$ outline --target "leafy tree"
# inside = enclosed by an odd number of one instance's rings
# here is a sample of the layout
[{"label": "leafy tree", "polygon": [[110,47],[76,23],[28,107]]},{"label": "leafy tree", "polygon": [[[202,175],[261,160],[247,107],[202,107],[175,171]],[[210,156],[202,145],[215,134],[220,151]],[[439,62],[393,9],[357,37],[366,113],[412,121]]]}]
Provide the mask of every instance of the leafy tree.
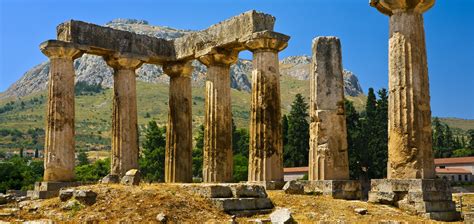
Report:
[{"label": "leafy tree", "polygon": [[140,171],[143,175],[143,179],[149,182],[156,181],[164,181],[164,176],[166,137],[166,127],[158,127],[155,121],[151,120],[148,124],[148,126],[145,131],[145,139],[142,145],[143,151],[139,159]]},{"label": "leafy tree", "polygon": [[43,167],[43,161],[30,161],[24,158],[17,156],[11,158],[0,163],[0,192],[4,192],[9,189],[25,190],[32,189],[35,182],[41,181],[44,170]]},{"label": "leafy tree", "polygon": [[242,129],[237,129],[232,119],[232,138],[233,160],[233,177],[235,182],[243,181],[247,181],[248,171],[248,159],[249,151],[248,153],[249,145],[249,134],[247,129],[240,128]]},{"label": "leafy tree", "polygon": [[193,149],[192,155],[193,159],[192,158],[193,163],[193,167],[192,168],[194,177],[201,177],[202,179],[202,174],[203,156],[204,136],[204,125],[200,125],[198,130],[197,135],[194,139],[196,141],[196,145]]},{"label": "leafy tree", "polygon": [[97,160],[92,164],[88,164],[77,166],[75,168],[75,179],[79,181],[88,182],[98,181],[99,180],[103,177],[109,174],[110,170],[110,158],[106,158],[108,159],[101,160]]},{"label": "leafy tree", "polygon": [[248,177],[248,157],[241,154],[236,154],[238,155],[234,155],[233,160],[233,177],[235,182],[246,181]]},{"label": "leafy tree", "polygon": [[308,111],[308,104],[304,100],[301,94],[297,94],[292,104],[290,112],[288,116],[288,143],[284,150],[284,165],[287,167],[293,167],[304,166],[308,165],[309,137]]},{"label": "leafy tree", "polygon": [[78,166],[88,165],[90,163],[87,155],[84,151],[80,151],[78,154]]},{"label": "leafy tree", "polygon": [[471,129],[467,131],[467,134],[469,138],[469,141],[467,145],[468,145],[467,148],[472,149],[474,149],[474,129]]}]

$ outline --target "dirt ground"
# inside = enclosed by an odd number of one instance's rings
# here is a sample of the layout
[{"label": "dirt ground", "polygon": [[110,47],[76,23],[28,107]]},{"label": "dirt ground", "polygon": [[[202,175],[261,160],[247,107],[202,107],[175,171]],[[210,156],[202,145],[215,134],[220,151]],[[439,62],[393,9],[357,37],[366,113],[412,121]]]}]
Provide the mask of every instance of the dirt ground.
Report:
[{"label": "dirt ground", "polygon": [[[68,211],[61,208],[64,204],[57,198],[32,201],[22,209],[15,211],[7,207],[18,207],[18,204],[10,204],[6,207],[0,207],[0,214],[10,212],[10,216],[0,215],[0,220],[18,222],[29,220],[51,220],[59,222],[85,223],[83,222],[96,223],[124,222],[131,223],[151,223],[156,222],[156,216],[160,213],[166,214],[170,223],[230,223],[231,216],[219,211],[206,199],[183,189],[177,185],[155,184],[144,184],[138,187],[118,185],[103,185],[80,186],[79,189],[90,189],[98,194],[96,203],[91,206],[78,207]],[[276,207],[282,207],[290,209],[295,220],[300,223],[314,223],[320,221],[331,223],[371,223],[397,221],[412,223],[437,223],[418,216],[411,215],[389,206],[372,204],[360,201],[337,200],[322,196],[304,195],[288,195],[281,191],[267,191]],[[253,222],[257,219],[265,220],[269,218],[269,214],[245,218],[237,218],[238,223],[246,223]],[[463,195],[465,209],[469,208],[469,203],[474,204],[474,195]],[[365,215],[360,215],[354,212],[354,208],[366,208],[369,212]]]}]

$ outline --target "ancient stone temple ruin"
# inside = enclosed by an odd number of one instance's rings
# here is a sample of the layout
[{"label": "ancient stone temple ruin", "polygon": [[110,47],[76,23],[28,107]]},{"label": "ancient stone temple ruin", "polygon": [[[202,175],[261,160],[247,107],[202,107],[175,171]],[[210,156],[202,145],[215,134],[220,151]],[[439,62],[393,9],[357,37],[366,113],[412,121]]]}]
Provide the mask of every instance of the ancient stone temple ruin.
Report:
[{"label": "ancient stone temple ruin", "polygon": [[[74,60],[85,53],[101,56],[114,71],[114,86],[112,124],[111,172],[102,183],[118,182],[130,170],[138,169],[139,148],[137,126],[136,69],[145,63],[163,66],[163,72],[170,77],[168,122],[166,134],[165,183],[192,183],[192,123],[191,60],[198,60],[206,66],[203,178],[204,183],[223,183],[232,181],[233,162],[232,145],[232,121],[230,83],[230,66],[236,62],[240,51],[249,50],[253,55],[248,182],[255,185],[223,184],[185,185],[210,196],[220,207],[256,210],[271,209],[273,205],[264,190],[281,188],[283,184],[283,157],[278,53],[287,47],[288,36],[273,31],[275,20],[271,15],[250,11],[197,32],[193,32],[172,41],[72,20],[57,26],[57,40],[50,40],[41,44],[40,49],[50,60],[50,68],[45,150],[45,164],[44,181],[35,185],[35,198],[46,198],[56,195],[61,187],[77,185],[74,181],[75,148],[74,137]],[[402,209],[439,220],[455,220],[459,218],[452,198],[449,182],[435,179],[431,137],[431,119],[427,64],[422,13],[434,5],[434,0],[371,0],[369,4],[390,17],[389,60],[389,106],[388,179],[372,180],[369,202],[392,204]],[[319,37],[313,40],[311,74],[309,180],[300,182],[293,186],[287,183],[293,192],[329,195],[334,198],[361,199],[361,182],[349,179],[347,133],[345,120],[341,44],[337,37]],[[243,203],[251,206],[238,207]]]},{"label": "ancient stone temple ruin", "polygon": [[191,33],[174,40],[167,40],[114,29],[74,20],[60,24],[57,28],[57,40],[50,40],[40,44],[40,49],[51,61],[50,69],[45,152],[45,170],[42,191],[52,190],[74,180],[75,149],[74,136],[74,81],[75,77],[73,61],[85,53],[101,56],[114,71],[114,84],[112,130],[111,171],[103,182],[116,182],[129,170],[138,168],[138,158],[139,152],[137,126],[136,69],[145,63],[160,65],[165,73],[170,77],[168,122],[166,136],[165,182],[192,182],[192,99],[191,86],[192,60],[198,60],[207,66],[205,110],[205,133],[203,175],[205,182],[232,182],[232,122],[230,88],[230,66],[237,61],[239,51],[246,50],[253,52],[252,91],[250,145],[249,182],[270,183],[283,182],[278,52],[286,48],[289,37],[273,31],[275,17],[254,11],[249,11],[200,31]]},{"label": "ancient stone temple ruin", "polygon": [[434,0],[371,0],[370,5],[389,17],[389,95],[388,114],[389,118],[388,127],[388,164],[387,175],[388,179],[372,180],[368,201],[392,204],[415,213],[421,214],[433,219],[450,221],[458,219],[459,215],[452,200],[450,186],[447,181],[435,179],[435,171],[431,138],[431,119],[429,85],[424,31],[422,14],[434,5]]}]

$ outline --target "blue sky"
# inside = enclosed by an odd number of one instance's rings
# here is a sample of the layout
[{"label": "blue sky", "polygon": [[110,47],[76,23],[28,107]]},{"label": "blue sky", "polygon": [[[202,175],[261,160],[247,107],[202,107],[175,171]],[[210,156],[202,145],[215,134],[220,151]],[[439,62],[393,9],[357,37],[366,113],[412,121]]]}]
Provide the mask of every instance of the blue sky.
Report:
[{"label": "blue sky", "polygon": [[[208,0],[193,1],[111,0],[45,0],[41,1],[25,0],[0,0],[0,91],[4,91],[29,69],[47,59],[39,50],[38,46],[42,41],[55,38],[55,28],[57,24],[70,19],[81,20],[102,25],[115,18],[132,18],[148,20],[151,25],[163,25],[184,29],[204,29],[210,25],[243,12],[254,9],[274,15],[276,19],[275,31],[290,35],[289,47],[280,54],[280,58],[293,55],[311,54],[311,41],[314,37],[325,35],[338,36],[342,41],[344,67],[354,72],[359,78],[365,93],[370,86],[376,89],[387,88],[388,80],[387,70],[388,18],[369,6],[367,0],[257,0],[212,1]],[[432,116],[467,118],[474,119],[474,4],[474,0],[438,0],[433,8],[424,14],[430,80]],[[241,57],[248,58],[250,54],[244,53]]]}]

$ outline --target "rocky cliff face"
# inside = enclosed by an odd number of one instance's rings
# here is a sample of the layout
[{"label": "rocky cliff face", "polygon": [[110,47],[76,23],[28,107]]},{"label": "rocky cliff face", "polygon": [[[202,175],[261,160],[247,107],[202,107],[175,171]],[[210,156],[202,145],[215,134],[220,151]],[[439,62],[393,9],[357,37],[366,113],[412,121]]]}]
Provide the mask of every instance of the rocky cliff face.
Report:
[{"label": "rocky cliff face", "polygon": [[[112,87],[113,82],[112,73],[112,69],[108,67],[102,58],[97,56],[85,54],[74,62],[74,66],[76,71],[76,81],[85,81],[91,84],[100,84],[105,87]],[[49,62],[43,62],[28,71],[4,93],[0,93],[0,98],[15,97],[21,97],[47,88],[48,75],[49,69]],[[160,38],[171,39],[177,38],[193,31],[187,30],[180,30],[167,27],[149,25],[147,21],[142,20],[122,19],[116,19],[106,24],[106,26],[117,29],[129,31]],[[300,80],[305,80],[309,79],[309,64],[311,59],[307,56],[292,56],[281,60],[281,74],[290,76]],[[251,83],[249,79],[252,67],[251,61],[247,60],[239,59],[237,63],[231,67],[231,87],[241,91],[251,91]],[[160,66],[145,64],[137,70],[138,79],[145,82],[158,83],[169,83],[169,78],[163,72]],[[345,71],[344,75],[346,94],[353,96],[360,94],[362,90],[356,76],[349,71]],[[205,81],[206,67],[198,61],[193,61],[194,70],[192,76],[193,82],[193,86],[203,86]]]}]

